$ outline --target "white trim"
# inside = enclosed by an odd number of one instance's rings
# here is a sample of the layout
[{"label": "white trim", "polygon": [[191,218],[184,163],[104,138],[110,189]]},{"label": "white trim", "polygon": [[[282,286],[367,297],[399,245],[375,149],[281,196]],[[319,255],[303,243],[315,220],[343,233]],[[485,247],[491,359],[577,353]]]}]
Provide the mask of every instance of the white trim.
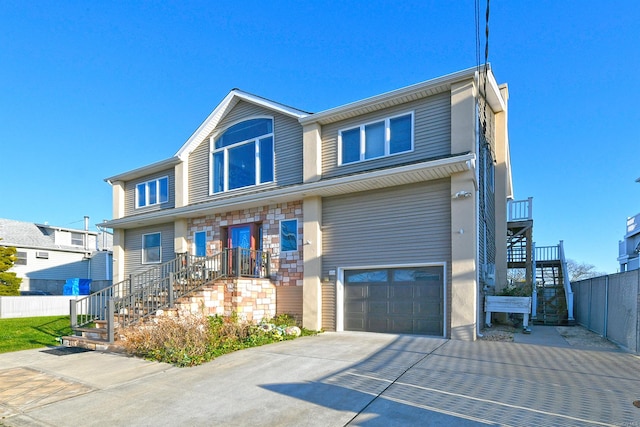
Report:
[{"label": "white trim", "polygon": [[243,100],[294,118],[299,119],[306,117],[309,113],[272,101],[251,94],[237,89],[233,89],[229,93],[211,113],[178,151],[175,156],[184,161],[188,156],[217,126],[224,117],[239,100]]},{"label": "white trim", "polygon": [[[113,228],[129,228],[138,226],[143,223],[147,225],[158,224],[182,218],[188,218],[194,215],[207,215],[218,212],[242,209],[295,200],[311,196],[320,196],[325,197],[399,185],[403,185],[409,182],[422,182],[449,176],[456,173],[475,169],[475,154],[469,153],[446,158],[411,164],[355,174],[346,175],[329,179],[274,189],[259,193],[252,192],[239,194],[232,197],[217,198],[206,202],[172,209],[152,211],[131,217],[116,219],[101,224],[102,227]],[[223,195],[232,195],[231,191]],[[244,187],[240,191],[250,187]]]},{"label": "white trim", "polygon": [[[338,143],[337,150],[338,166],[346,166],[373,160],[409,153],[414,151],[415,116],[415,110],[406,112],[376,120],[374,120],[338,130]],[[390,138],[390,120],[406,116],[410,116],[411,121],[410,142],[410,149],[395,153],[391,153]],[[380,156],[365,158],[366,150],[366,126],[380,123],[384,123],[384,154]],[[360,134],[359,160],[354,161],[347,163],[343,163],[342,156],[342,133],[350,131],[360,129],[359,136]]]},{"label": "white trim", "polygon": [[432,262],[430,263],[389,264],[384,264],[337,267],[336,284],[336,332],[344,332],[344,272],[347,270],[386,269],[412,268],[427,267],[443,267],[443,324],[442,337],[446,337],[447,325],[447,262]]},{"label": "white trim", "polygon": [[473,78],[478,67],[473,67],[467,69],[426,81],[364,99],[310,115],[299,119],[299,122],[304,125],[316,122],[321,122],[332,121],[334,117],[340,117],[347,113],[351,113],[361,109],[368,109],[385,108],[386,104],[403,97],[412,96],[419,92],[426,91],[437,91],[438,88],[448,88],[453,83]]}]

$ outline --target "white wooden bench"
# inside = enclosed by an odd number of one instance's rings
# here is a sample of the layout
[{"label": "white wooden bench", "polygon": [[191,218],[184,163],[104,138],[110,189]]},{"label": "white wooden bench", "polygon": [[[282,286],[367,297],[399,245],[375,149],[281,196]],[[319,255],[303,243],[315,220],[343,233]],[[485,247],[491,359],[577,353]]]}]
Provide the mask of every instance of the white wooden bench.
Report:
[{"label": "white wooden bench", "polygon": [[523,314],[523,325],[524,333],[530,333],[531,331],[529,327],[529,316],[531,312],[532,304],[532,297],[500,296],[485,296],[485,309],[486,315],[485,322],[488,327],[492,327],[491,318],[491,314],[494,312],[507,313],[519,313]]}]

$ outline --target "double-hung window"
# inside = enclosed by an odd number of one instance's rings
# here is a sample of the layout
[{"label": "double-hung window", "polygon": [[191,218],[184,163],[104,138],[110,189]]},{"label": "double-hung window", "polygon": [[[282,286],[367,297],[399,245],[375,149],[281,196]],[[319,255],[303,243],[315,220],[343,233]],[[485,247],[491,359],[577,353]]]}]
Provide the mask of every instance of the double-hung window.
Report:
[{"label": "double-hung window", "polygon": [[338,164],[341,165],[388,156],[413,150],[413,113],[401,115],[339,131]]},{"label": "double-hung window", "polygon": [[145,264],[161,263],[161,233],[156,233],[144,234],[142,237],[142,263]]},{"label": "double-hung window", "polygon": [[273,118],[255,118],[238,123],[230,127],[212,141],[211,153],[211,193],[213,194],[274,181],[274,145]]},{"label": "double-hung window", "polygon": [[155,205],[168,202],[168,177],[164,177],[140,183],[136,185],[136,208],[138,208]]}]

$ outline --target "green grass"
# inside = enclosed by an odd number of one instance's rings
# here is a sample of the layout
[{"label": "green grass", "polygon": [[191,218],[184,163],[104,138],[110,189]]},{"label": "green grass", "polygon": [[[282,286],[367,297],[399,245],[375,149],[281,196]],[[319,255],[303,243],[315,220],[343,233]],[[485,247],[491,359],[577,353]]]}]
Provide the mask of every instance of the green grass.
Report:
[{"label": "green grass", "polygon": [[0,353],[10,352],[52,346],[60,345],[56,340],[57,337],[71,334],[70,321],[68,316],[49,316],[45,317],[39,317],[0,319]]}]

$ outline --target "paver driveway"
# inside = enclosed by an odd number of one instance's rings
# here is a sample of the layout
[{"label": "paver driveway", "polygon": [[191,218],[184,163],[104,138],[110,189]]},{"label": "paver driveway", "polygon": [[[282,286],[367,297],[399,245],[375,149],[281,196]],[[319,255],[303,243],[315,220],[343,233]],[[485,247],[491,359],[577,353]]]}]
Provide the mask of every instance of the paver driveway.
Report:
[{"label": "paver driveway", "polygon": [[[180,368],[107,353],[32,350],[0,355],[0,381],[8,375],[13,383],[13,387],[0,388],[0,423],[9,426],[111,426],[115,425],[150,426],[335,426],[452,425],[576,426],[603,425],[640,426],[640,409],[632,404],[640,398],[640,358],[629,353],[501,342],[464,342],[417,336],[344,332],[323,334],[228,354],[200,367]],[[16,397],[15,387],[25,393],[35,390],[28,383],[36,380],[47,386],[48,399],[36,396]],[[21,389],[16,381],[22,374],[26,382]]]}]

